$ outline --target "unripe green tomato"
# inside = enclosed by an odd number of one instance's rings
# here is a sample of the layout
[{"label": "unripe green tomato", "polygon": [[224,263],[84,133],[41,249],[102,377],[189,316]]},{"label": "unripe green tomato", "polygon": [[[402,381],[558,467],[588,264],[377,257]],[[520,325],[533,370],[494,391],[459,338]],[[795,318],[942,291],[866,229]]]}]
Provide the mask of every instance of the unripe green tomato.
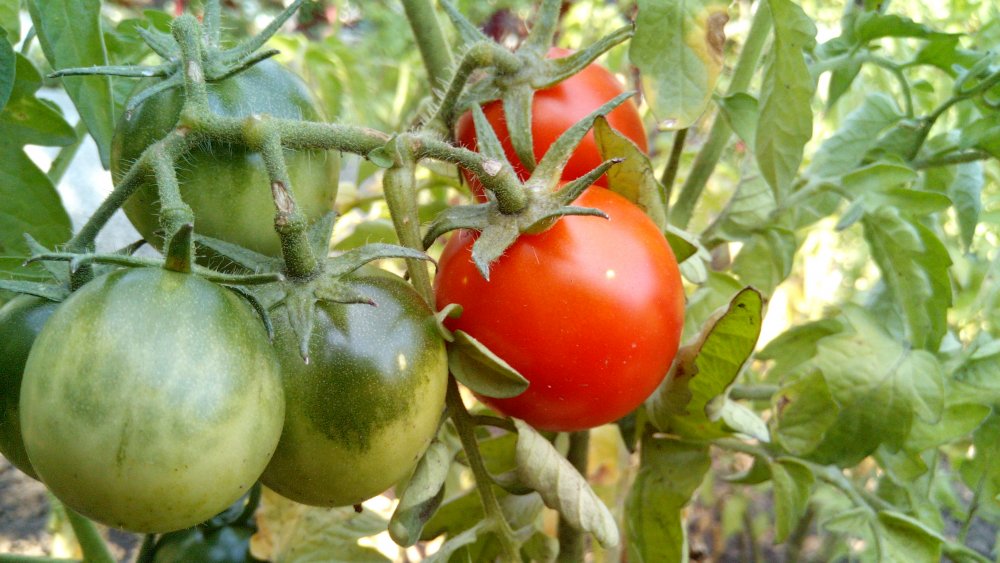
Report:
[{"label": "unripe green tomato", "polygon": [[39,297],[28,295],[19,295],[4,305],[0,310],[0,452],[16,467],[33,478],[38,478],[25,452],[21,431],[19,402],[22,377],[28,356],[36,337],[50,316],[58,307],[58,303]]},{"label": "unripe green tomato", "polygon": [[[232,145],[215,143],[197,147],[179,161],[177,172],[182,198],[193,209],[197,233],[232,242],[270,256],[280,256],[280,241],[273,227],[275,211],[268,174],[261,155]],[[207,85],[209,104],[214,114],[230,117],[248,117],[255,114],[266,114],[280,118],[320,121],[320,116],[305,85],[298,77],[269,59],[228,78]],[[119,121],[112,143],[111,169],[116,185],[147,147],[164,137],[177,123],[183,103],[183,88],[174,88],[152,96]],[[337,189],[339,154],[329,151],[284,151],[297,208],[312,222],[332,210]],[[142,236],[158,248],[162,248],[162,238],[159,234],[159,198],[155,182],[150,176],[124,206],[124,212]],[[134,95],[155,83],[140,85]]]},{"label": "unripe green tomato", "polygon": [[285,425],[279,446],[261,479],[262,483],[293,501],[316,506],[339,506],[356,504],[381,493],[409,474],[435,434],[443,411],[447,380],[447,356],[431,310],[410,285],[398,277],[373,268],[365,268],[345,280],[378,305],[318,303],[308,365],[303,360],[283,307],[274,312],[275,344],[281,364],[287,403]]},{"label": "unripe green tomato", "polygon": [[70,296],[48,320],[35,342],[25,368],[20,401],[24,445],[36,473],[65,505],[88,517],[111,526],[136,532],[165,532],[194,526],[227,508],[253,485],[269,461],[280,436],[285,406],[277,361],[261,322],[250,306],[236,293],[198,277],[156,268],[123,269],[93,280]]}]

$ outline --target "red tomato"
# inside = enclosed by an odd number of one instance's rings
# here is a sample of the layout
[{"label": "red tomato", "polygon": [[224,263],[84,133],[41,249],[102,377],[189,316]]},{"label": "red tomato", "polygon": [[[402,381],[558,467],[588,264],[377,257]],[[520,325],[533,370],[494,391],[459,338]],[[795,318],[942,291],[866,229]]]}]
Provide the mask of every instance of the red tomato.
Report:
[{"label": "red tomato", "polygon": [[657,226],[637,207],[611,190],[589,187],[574,204],[603,210],[610,218],[571,216],[560,219],[553,227],[539,235],[522,235],[491,268],[490,281],[483,280],[470,258],[476,232],[462,230],[451,237],[441,257],[436,280],[436,301],[439,308],[454,302],[464,307],[460,318],[448,320],[448,326],[471,334],[531,381],[526,392],[511,399],[482,399],[494,408],[544,430],[575,431],[618,420],[642,403],[664,378],[677,351],[683,323],[684,296],[676,259]]},{"label": "red tomato", "polygon": [[[532,128],[533,148],[536,162],[540,160],[551,145],[562,133],[602,105],[624,92],[622,85],[609,71],[596,64],[590,64],[579,73],[547,89],[536,91],[532,106]],[[637,144],[645,153],[648,149],[646,133],[634,101],[628,100],[607,115],[608,122],[615,129]],[[570,181],[585,175],[603,161],[591,130],[575,150],[562,174],[562,181]],[[497,100],[483,105],[483,111],[501,142],[507,157],[522,181],[530,175],[521,164],[512,146],[501,101]],[[467,112],[457,121],[456,136],[460,146],[473,150],[477,148],[476,134],[471,113]],[[483,198],[483,189],[478,180],[466,172],[466,178],[478,200]],[[548,53],[549,59],[568,55],[570,51],[553,47]],[[606,181],[603,177],[594,184],[606,187]]]}]

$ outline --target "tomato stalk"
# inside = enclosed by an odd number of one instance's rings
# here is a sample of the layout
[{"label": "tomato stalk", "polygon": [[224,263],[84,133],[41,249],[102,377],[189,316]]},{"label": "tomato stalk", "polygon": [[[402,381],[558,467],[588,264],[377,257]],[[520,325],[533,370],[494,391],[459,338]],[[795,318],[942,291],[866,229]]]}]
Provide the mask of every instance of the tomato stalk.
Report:
[{"label": "tomato stalk", "polygon": [[465,407],[454,377],[449,377],[448,390],[446,399],[449,413],[454,423],[474,477],[486,517],[493,525],[503,553],[503,560],[513,562],[521,561],[519,552],[513,531],[505,518],[492,486],[493,481],[479,451],[475,435],[475,422]]},{"label": "tomato stalk", "polygon": [[93,522],[77,513],[68,507],[64,506],[66,515],[72,527],[82,551],[85,561],[96,563],[114,563],[115,559],[111,554],[105,542]]},{"label": "tomato stalk", "polygon": [[434,116],[428,123],[432,126],[438,126],[443,128],[446,137],[451,137],[456,117],[456,111],[459,100],[471,75],[476,71],[485,68],[494,67],[499,74],[513,74],[521,68],[522,62],[517,56],[496,43],[483,41],[475,43],[468,48],[455,72],[450,84]]},{"label": "tomato stalk", "polygon": [[443,32],[430,0],[403,0],[402,3],[426,68],[432,92],[445,84],[451,75],[453,62],[451,50],[445,39]]},{"label": "tomato stalk", "polygon": [[[557,561],[570,563],[584,560],[585,546],[585,534],[568,523],[564,517],[560,515],[558,526],[559,555]],[[569,433],[569,449],[567,453],[567,459],[586,480],[588,469],[590,430],[583,430]]]},{"label": "tomato stalk", "polygon": [[272,133],[265,136],[260,150],[270,179],[272,195],[277,209],[274,225],[281,241],[281,249],[287,274],[293,278],[305,278],[313,275],[320,269],[320,264],[313,252],[306,234],[308,226],[306,219],[297,206],[295,202],[279,135]]},{"label": "tomato stalk", "polygon": [[[383,180],[383,186],[391,217],[400,242],[405,246],[422,251],[422,239],[417,211],[418,209],[415,186],[415,171],[413,159],[404,154],[402,161],[386,171]],[[414,285],[424,300],[433,307],[434,300],[430,277],[426,263],[420,260],[407,259],[407,270]],[[404,152],[409,152],[403,146]]]},{"label": "tomato stalk", "polygon": [[[681,229],[685,229],[689,223],[696,205],[727,144],[733,130],[721,116],[717,114],[707,140],[700,150],[682,187],[676,203],[671,211],[670,220],[671,224]],[[734,69],[733,76],[727,91],[727,96],[748,89],[753,77],[764,45],[770,32],[772,23],[769,10],[765,6],[759,5],[753,17],[746,41]]]}]

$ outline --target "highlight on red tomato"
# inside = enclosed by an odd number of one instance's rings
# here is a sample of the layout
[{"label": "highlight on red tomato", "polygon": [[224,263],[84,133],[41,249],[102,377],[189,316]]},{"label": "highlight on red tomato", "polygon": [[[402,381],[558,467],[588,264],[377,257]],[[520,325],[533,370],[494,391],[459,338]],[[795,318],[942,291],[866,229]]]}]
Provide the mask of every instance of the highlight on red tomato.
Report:
[{"label": "highlight on red tomato", "polygon": [[[536,91],[532,103],[532,134],[534,154],[537,162],[561,134],[601,106],[625,91],[622,85],[612,73],[596,63],[592,63],[578,73],[552,87]],[[635,143],[645,153],[648,149],[646,132],[636,106],[631,99],[606,115],[610,125]],[[603,160],[592,131],[578,145],[563,171],[562,180],[569,181],[579,178],[600,164]],[[520,178],[524,180],[530,175],[516,156],[507,127],[502,102],[498,100],[483,104],[483,111],[502,144],[506,155]],[[477,137],[471,113],[466,111],[456,124],[456,137],[460,145],[473,150],[477,150]],[[465,177],[477,199],[484,199],[483,187],[473,175],[466,173]],[[558,58],[571,54],[570,50],[554,48],[548,52],[548,58]],[[608,187],[603,176],[595,184],[604,187]]]},{"label": "highlight on red tomato", "polygon": [[502,413],[522,419],[542,430],[575,431],[611,422],[629,413],[650,395],[666,375],[676,353],[683,325],[684,295],[677,262],[662,233],[640,208],[610,190],[590,187],[573,204],[601,209],[610,217],[570,216],[560,219],[552,228],[537,235],[522,235],[492,267],[489,282],[481,276],[470,258],[475,232],[461,230],[451,237],[441,257],[435,284],[437,307],[456,302],[464,308],[460,317],[447,322],[449,329],[466,331],[529,379],[529,389],[517,397],[506,399],[481,398]]}]

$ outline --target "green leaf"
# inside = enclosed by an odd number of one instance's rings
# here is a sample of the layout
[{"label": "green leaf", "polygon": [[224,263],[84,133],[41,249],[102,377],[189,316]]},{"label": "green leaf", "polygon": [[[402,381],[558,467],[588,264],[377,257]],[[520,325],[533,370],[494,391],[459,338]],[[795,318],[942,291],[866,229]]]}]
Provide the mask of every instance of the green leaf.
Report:
[{"label": "green leaf", "polygon": [[5,35],[10,44],[17,44],[20,39],[20,33],[21,29],[20,22],[20,0],[0,0],[0,28],[7,33]]},{"label": "green leaf", "polygon": [[771,216],[776,207],[774,195],[764,178],[755,169],[743,172],[735,193],[717,220],[710,228],[711,238],[721,238],[725,240],[744,240],[752,237],[755,233],[771,224]]},{"label": "green leaf", "polygon": [[1000,506],[996,499],[1000,493],[1000,415],[995,410],[981,424],[974,433],[972,443],[974,447],[972,457],[961,464],[959,472],[964,483],[973,491],[977,491],[977,497],[980,502],[995,509]]},{"label": "green leaf", "polygon": [[848,331],[823,338],[817,343],[817,354],[803,369],[820,371],[838,409],[836,421],[827,428],[821,444],[808,455],[817,461],[845,466],[853,466],[883,443],[892,448],[902,447],[916,418],[935,424],[940,419],[944,406],[944,373],[936,357],[925,350],[913,349],[900,342],[881,327],[871,313],[858,307],[849,306],[844,309],[843,316]]},{"label": "green leaf", "polygon": [[513,419],[518,431],[516,451],[517,473],[521,482],[539,493],[546,506],[558,511],[566,523],[579,530],[591,533],[603,547],[613,547],[619,543],[619,533],[614,518],[608,509],[589,486],[586,480],[555,448],[550,442],[525,422]]},{"label": "green leaf", "polygon": [[717,99],[723,117],[733,130],[747,145],[751,151],[755,151],[756,134],[760,111],[757,99],[748,93],[740,92]]},{"label": "green leaf", "polygon": [[718,272],[709,272],[706,279],[688,299],[685,311],[685,322],[681,342],[689,342],[700,334],[703,324],[707,323],[720,308],[727,307],[734,295],[744,289],[744,285],[730,275]]},{"label": "green leaf", "polygon": [[988,152],[995,158],[1000,158],[1000,113],[991,113],[976,120],[960,130],[960,134],[958,146],[962,149],[979,148]]},{"label": "green leaf", "polygon": [[[663,202],[660,195],[662,188],[658,181],[648,156],[629,139],[612,128],[608,123],[605,117],[601,116],[594,121],[594,136],[603,160],[618,158],[624,158],[624,161],[613,167],[606,174],[609,188],[639,206],[663,232],[667,229],[667,220]],[[678,257],[678,262],[683,262],[682,258]]]},{"label": "green leaf", "polygon": [[742,404],[726,398],[721,407],[716,411],[720,419],[728,430],[740,433],[763,442],[770,442],[770,436],[767,425],[756,412]]},{"label": "green leaf", "polygon": [[841,332],[844,328],[843,324],[835,319],[824,319],[819,321],[793,326],[770,342],[758,353],[757,358],[761,360],[771,360],[775,362],[766,374],[770,380],[780,380],[804,363],[810,360],[816,353],[819,339]]},{"label": "green leaf", "polygon": [[506,398],[517,396],[528,388],[529,382],[511,366],[494,354],[475,338],[462,331],[454,331],[454,342],[448,345],[448,354],[449,368],[457,380],[473,391],[487,397]]},{"label": "green leaf", "polygon": [[0,113],[0,161],[0,199],[5,203],[0,209],[0,273],[21,277],[37,277],[33,270],[20,266],[32,252],[23,235],[27,233],[42,246],[51,248],[66,241],[71,234],[69,218],[51,181],[24,152],[23,146],[27,144],[50,145],[65,145],[73,142],[76,137],[73,129],[52,106],[33,96],[41,85],[41,77],[28,59],[18,54],[15,62],[17,70],[9,101]]},{"label": "green leaf", "polygon": [[[13,47],[6,37],[0,37],[0,110],[2,110],[7,103],[12,93],[16,77],[16,56]],[[0,31],[4,31],[1,26]]]},{"label": "green leaf", "polygon": [[671,248],[678,263],[682,264],[690,258],[700,252],[708,253],[702,246],[695,235],[668,225],[664,233],[668,243]]},{"label": "green leaf", "polygon": [[982,208],[981,193],[985,181],[982,163],[978,162],[961,163],[956,167],[957,171],[954,179],[948,187],[948,195],[954,204],[956,217],[960,230],[962,242],[967,251],[971,246],[979,220]]},{"label": "green leaf", "polygon": [[969,434],[977,428],[980,424],[990,413],[991,409],[988,405],[963,403],[948,406],[943,412],[940,420],[932,423],[916,419],[904,446],[907,451],[920,452],[947,444]]},{"label": "green leaf", "polygon": [[797,379],[791,383],[782,387],[773,399],[775,416],[773,424],[775,439],[785,450],[794,455],[804,455],[816,449],[823,441],[826,431],[836,422],[839,409],[822,374],[817,370]]},{"label": "green leaf", "polygon": [[480,520],[471,527],[452,537],[442,544],[438,551],[426,558],[425,561],[429,563],[447,563],[455,553],[462,548],[473,544],[478,540],[480,534],[487,530],[489,522],[488,520]]},{"label": "green leaf", "polygon": [[702,115],[711,98],[722,67],[725,41],[724,26],[728,20],[727,3],[721,0],[688,0],[680,2],[660,2],[649,0],[639,0],[635,34],[631,40],[629,58],[640,70],[643,80],[643,93],[662,129],[682,129],[690,126]]},{"label": "green leaf", "polygon": [[765,73],[760,95],[760,113],[755,143],[757,161],[762,174],[774,191],[776,200],[780,202],[788,191],[802,161],[804,146],[812,136],[812,117],[811,102],[816,86],[803,55],[815,44],[816,26],[798,5],[789,0],[769,0],[768,4],[774,24],[774,41],[771,55],[765,68]]},{"label": "green leaf", "polygon": [[942,544],[945,540],[941,535],[930,529],[920,521],[901,513],[892,511],[880,511],[877,516],[876,532],[880,535],[883,541],[876,543],[880,549],[879,560],[885,563],[937,562],[941,560]]},{"label": "green leaf", "polygon": [[871,524],[872,518],[872,514],[869,508],[865,507],[856,507],[842,512],[831,517],[821,522],[820,525],[826,530],[834,533],[847,535],[856,537]]},{"label": "green leaf", "polygon": [[687,537],[682,510],[700,485],[711,465],[707,445],[688,443],[666,438],[653,438],[647,435],[642,443],[640,468],[626,501],[625,510],[625,532],[628,539],[628,560],[636,563],[675,562],[686,561],[688,554]]},{"label": "green leaf", "polygon": [[919,223],[911,222],[901,216],[898,209],[891,207],[881,207],[863,220],[865,238],[887,286],[906,323],[908,340],[916,347],[935,351],[947,329],[947,311],[952,301],[950,280],[948,270],[951,264],[947,249],[932,231]]},{"label": "green leaf", "polygon": [[854,169],[876,143],[881,133],[902,119],[902,114],[892,99],[880,92],[867,97],[860,107],[848,114],[837,131],[821,144],[807,170],[807,175],[819,178],[836,178]]},{"label": "green leaf", "polygon": [[810,491],[815,477],[809,467],[799,461],[789,458],[780,458],[770,463],[774,494],[775,526],[775,543],[782,543],[786,540],[798,521],[804,515],[809,499]]},{"label": "green leaf", "polygon": [[[27,0],[27,5],[45,56],[54,69],[100,65],[108,64],[101,26],[100,0]],[[85,77],[63,77],[62,82],[98,147],[102,164],[105,168],[109,167],[110,145],[115,125],[114,104],[111,78],[106,76],[89,76]]]},{"label": "green leaf", "polygon": [[938,31],[926,25],[915,22],[909,18],[894,14],[885,14],[877,12],[863,12],[857,15],[854,28],[854,33],[857,40],[862,43],[866,43],[872,40],[885,37],[896,37],[927,38],[945,36],[949,35]]},{"label": "green leaf", "polygon": [[739,277],[741,281],[760,290],[766,295],[771,296],[779,284],[787,278],[791,272],[794,258],[798,245],[794,232],[780,227],[773,227],[754,234],[743,246],[732,263],[733,272]]},{"label": "green leaf", "polygon": [[725,393],[752,354],[760,333],[764,297],[756,290],[746,287],[732,299],[727,310],[705,326],[698,342],[681,348],[668,376],[647,401],[648,412],[651,421],[657,428],[685,437],[708,439],[723,436],[728,433],[719,419],[717,410],[721,405],[712,410],[712,400]]},{"label": "green leaf", "polygon": [[905,185],[915,180],[917,176],[916,171],[904,164],[892,162],[876,162],[845,174],[842,178],[842,186],[844,190],[850,197],[855,198],[861,197],[869,193],[885,190],[889,188]]},{"label": "green leaf", "polygon": [[412,546],[419,541],[424,525],[431,519],[444,498],[444,487],[455,452],[445,444],[435,440],[430,445],[420,460],[405,489],[399,497],[400,501],[389,522],[388,531],[393,540],[400,546]]}]

